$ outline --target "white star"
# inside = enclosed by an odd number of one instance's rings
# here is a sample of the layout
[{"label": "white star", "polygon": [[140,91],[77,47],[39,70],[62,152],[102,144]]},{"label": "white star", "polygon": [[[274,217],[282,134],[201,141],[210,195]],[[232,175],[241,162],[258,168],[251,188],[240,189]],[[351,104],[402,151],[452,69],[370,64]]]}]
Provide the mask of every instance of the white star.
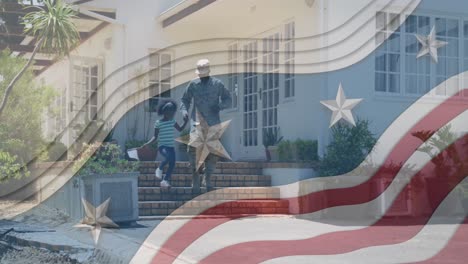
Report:
[{"label": "white star", "polygon": [[97,246],[102,227],[111,227],[118,228],[118,225],[113,222],[110,218],[106,216],[110,200],[110,198],[96,208],[88,202],[82,198],[82,203],[83,203],[86,215],[82,220],[80,225],[76,225],[75,227],[80,227],[91,228],[91,233],[93,237],[94,242]]},{"label": "white star", "polygon": [[417,40],[421,43],[422,47],[417,56],[417,58],[419,58],[429,53],[432,59],[436,64],[438,61],[438,49],[447,45],[448,43],[449,42],[441,41],[436,39],[436,32],[435,25],[428,36],[416,35]]},{"label": "white star", "polygon": [[356,105],[360,103],[363,99],[346,99],[341,83],[340,83],[337,95],[335,100],[321,101],[320,103],[328,108],[333,112],[331,118],[330,127],[334,126],[339,120],[343,119],[355,126],[355,122],[351,111]]},{"label": "white star", "polygon": [[209,127],[207,123],[201,115],[197,111],[197,122],[195,127],[195,131],[191,132],[189,138],[183,137],[176,139],[179,143],[180,142],[196,148],[197,170],[201,167],[206,159],[210,153],[229,159],[232,159],[221,143],[220,140],[221,137],[230,123],[230,120],[213,126]]}]

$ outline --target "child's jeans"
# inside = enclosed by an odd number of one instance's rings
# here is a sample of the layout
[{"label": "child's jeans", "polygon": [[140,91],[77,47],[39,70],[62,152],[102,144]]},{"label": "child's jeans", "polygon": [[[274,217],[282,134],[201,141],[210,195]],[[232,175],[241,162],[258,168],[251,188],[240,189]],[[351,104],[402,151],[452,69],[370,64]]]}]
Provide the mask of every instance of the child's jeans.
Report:
[{"label": "child's jeans", "polygon": [[160,154],[165,158],[163,162],[160,164],[159,169],[162,170],[166,164],[168,164],[168,168],[164,177],[163,176],[163,180],[170,181],[173,170],[175,166],[175,151],[174,147],[160,146],[159,149]]}]

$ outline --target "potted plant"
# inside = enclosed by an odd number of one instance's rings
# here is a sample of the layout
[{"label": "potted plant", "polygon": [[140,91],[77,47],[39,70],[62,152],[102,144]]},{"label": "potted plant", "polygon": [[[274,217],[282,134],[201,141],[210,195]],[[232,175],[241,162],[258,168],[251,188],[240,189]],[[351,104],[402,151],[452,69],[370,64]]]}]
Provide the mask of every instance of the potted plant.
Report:
[{"label": "potted plant", "polygon": [[[427,188],[428,194],[434,199],[429,199],[431,207],[434,211],[439,205],[439,202],[445,198],[447,190],[453,189],[452,188],[459,183],[456,179],[448,178],[446,175],[450,172],[464,170],[464,163],[459,148],[452,144],[457,139],[457,135],[451,131],[451,126],[448,125],[440,129],[437,133],[430,131],[419,131],[412,134],[414,136],[424,142],[426,142],[417,150],[425,153],[431,157],[431,162],[436,166],[434,167],[436,177],[426,178]],[[447,214],[452,214],[455,208],[448,208]],[[456,201],[453,201],[448,204],[456,205]]]},{"label": "potted plant", "polygon": [[[147,142],[139,140],[128,140],[125,144],[125,151],[127,154],[127,150],[135,148],[139,148],[138,151],[138,156],[140,161],[155,161],[157,157],[158,151],[157,152],[158,146],[158,145],[157,141],[153,142],[149,147],[141,148],[140,147]],[[126,153],[125,156],[128,160],[129,159]]]},{"label": "potted plant", "polygon": [[75,163],[73,167],[79,178],[81,190],[80,191],[82,198],[94,206],[98,206],[110,198],[108,216],[115,222],[132,222],[138,220],[138,179],[139,173],[138,171],[139,163],[125,160],[121,148],[117,144],[111,143],[95,143],[90,145],[85,145],[85,149]]},{"label": "potted plant", "polygon": [[279,135],[279,129],[275,129],[271,130],[268,130],[264,131],[263,138],[263,143],[265,150],[266,158],[267,162],[272,161],[277,161],[278,159],[277,145],[282,141],[283,137]]}]

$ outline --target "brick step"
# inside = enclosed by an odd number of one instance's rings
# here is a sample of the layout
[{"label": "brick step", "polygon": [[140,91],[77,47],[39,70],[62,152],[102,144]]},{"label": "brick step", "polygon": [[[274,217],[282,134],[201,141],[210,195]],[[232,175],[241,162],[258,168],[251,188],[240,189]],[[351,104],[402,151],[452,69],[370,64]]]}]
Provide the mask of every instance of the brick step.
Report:
[{"label": "brick step", "polygon": [[[231,188],[215,188],[216,192],[212,192],[203,196],[203,199],[210,200],[226,200],[249,199],[279,199],[280,195],[280,191],[279,188],[265,187],[235,187]],[[139,187],[138,193],[140,202],[157,201],[189,201],[202,194],[206,193],[206,188],[201,188],[200,192],[196,192],[190,187],[173,187],[169,189],[162,189],[158,187]],[[196,199],[201,199],[200,197]]]},{"label": "brick step", "polygon": [[[239,163],[235,162],[218,162],[214,174],[233,174],[261,175],[263,165],[260,163],[251,163],[243,162]],[[153,174],[156,168],[159,164],[159,162],[141,162],[139,170],[141,174]],[[188,162],[177,162],[174,170],[174,174],[190,174],[191,170],[190,166]]]},{"label": "brick step", "polygon": [[[175,215],[225,215],[248,214],[289,214],[289,202],[286,200],[270,200],[245,200],[233,201],[223,200],[215,202],[213,201],[190,201],[185,203],[180,201],[166,201],[144,202],[139,202],[139,211],[141,217]],[[183,205],[185,206],[179,209]]]},{"label": "brick step", "polygon": [[[214,187],[264,187],[271,186],[271,176],[257,175],[239,175],[219,174],[217,175],[212,175],[211,180]],[[192,180],[191,174],[172,174],[171,185],[174,187],[187,187],[191,186]],[[141,187],[160,187],[160,180],[156,178],[154,174],[143,174],[139,176],[139,180],[138,185]]]}]

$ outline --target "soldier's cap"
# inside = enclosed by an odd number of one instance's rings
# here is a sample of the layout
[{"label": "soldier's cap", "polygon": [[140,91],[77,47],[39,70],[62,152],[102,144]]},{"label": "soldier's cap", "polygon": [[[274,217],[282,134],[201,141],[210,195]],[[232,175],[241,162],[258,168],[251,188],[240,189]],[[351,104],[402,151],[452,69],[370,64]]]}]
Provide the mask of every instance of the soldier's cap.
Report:
[{"label": "soldier's cap", "polygon": [[195,72],[198,76],[203,77],[208,76],[210,72],[210,63],[208,59],[202,59],[197,62],[197,69]]}]

